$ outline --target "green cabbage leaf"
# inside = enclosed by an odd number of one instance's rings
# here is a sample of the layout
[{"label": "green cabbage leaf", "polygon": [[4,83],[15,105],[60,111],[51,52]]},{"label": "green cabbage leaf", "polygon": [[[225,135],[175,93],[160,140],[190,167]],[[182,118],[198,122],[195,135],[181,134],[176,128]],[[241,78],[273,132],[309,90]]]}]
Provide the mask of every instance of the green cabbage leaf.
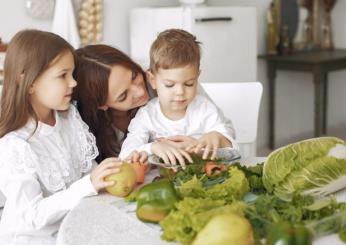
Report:
[{"label": "green cabbage leaf", "polygon": [[293,194],[300,193],[316,196],[325,196],[346,187],[346,142],[340,139],[333,137],[319,137],[298,142],[278,149],[270,154],[264,164],[263,173],[263,183],[266,189],[282,199],[286,200],[290,200]]}]

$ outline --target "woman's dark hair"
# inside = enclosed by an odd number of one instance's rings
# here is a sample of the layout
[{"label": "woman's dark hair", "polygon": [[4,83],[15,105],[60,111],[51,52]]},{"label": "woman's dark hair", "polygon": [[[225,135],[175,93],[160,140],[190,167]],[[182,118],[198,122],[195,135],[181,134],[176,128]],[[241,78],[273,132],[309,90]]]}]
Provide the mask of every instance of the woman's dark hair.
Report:
[{"label": "woman's dark hair", "polygon": [[[120,65],[134,71],[142,74],[145,80],[145,73],[139,65],[134,62],[131,58],[119,50],[107,45],[90,45],[76,50],[75,68],[73,76],[77,82],[77,86],[74,90],[73,99],[77,101],[77,106],[82,118],[87,124],[96,138],[96,142],[100,153],[96,160],[100,162],[104,159],[110,157],[117,157],[120,151],[121,147],[119,140],[114,129],[113,120],[110,109],[106,111],[100,110],[99,107],[105,105],[108,97],[108,84],[112,66],[116,65]],[[131,118],[135,115],[137,108],[130,110]]]}]

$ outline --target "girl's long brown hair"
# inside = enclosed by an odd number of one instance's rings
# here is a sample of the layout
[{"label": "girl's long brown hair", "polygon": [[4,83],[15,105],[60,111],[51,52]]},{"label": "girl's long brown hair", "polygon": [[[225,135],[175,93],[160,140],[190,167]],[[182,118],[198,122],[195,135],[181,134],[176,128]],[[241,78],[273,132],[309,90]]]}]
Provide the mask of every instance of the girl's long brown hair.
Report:
[{"label": "girl's long brown hair", "polygon": [[[142,74],[145,80],[145,74],[141,67],[125,54],[117,49],[107,45],[90,45],[76,50],[76,61],[74,73],[74,77],[77,82],[77,86],[74,90],[73,98],[77,103],[77,107],[83,120],[87,123],[91,131],[95,135],[97,145],[100,153],[97,160],[99,162],[106,158],[118,156],[121,146],[116,134],[113,128],[114,124],[110,109],[106,111],[100,110],[99,107],[105,105],[108,97],[108,82],[112,66],[119,65]],[[138,109],[133,109],[130,112],[133,117]]]},{"label": "girl's long brown hair", "polygon": [[33,118],[36,122],[37,128],[38,118],[31,104],[30,100],[29,89],[37,78],[48,68],[52,61],[64,52],[69,51],[74,52],[73,47],[62,38],[52,33],[36,30],[25,30],[17,33],[10,42],[6,54],[4,69],[4,83],[1,97],[0,114],[0,138],[8,133],[22,127],[28,122],[29,118]]}]

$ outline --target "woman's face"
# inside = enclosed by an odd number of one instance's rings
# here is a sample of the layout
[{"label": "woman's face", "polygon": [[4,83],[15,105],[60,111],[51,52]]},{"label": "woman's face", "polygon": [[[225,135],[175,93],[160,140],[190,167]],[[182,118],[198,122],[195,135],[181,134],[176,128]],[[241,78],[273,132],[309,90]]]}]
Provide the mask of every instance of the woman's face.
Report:
[{"label": "woman's face", "polygon": [[149,95],[145,85],[143,75],[123,66],[119,65],[113,65],[111,71],[109,78],[108,89],[108,95],[106,103],[103,107],[108,108],[114,109],[120,111],[126,111],[142,106],[147,103],[149,99]]}]

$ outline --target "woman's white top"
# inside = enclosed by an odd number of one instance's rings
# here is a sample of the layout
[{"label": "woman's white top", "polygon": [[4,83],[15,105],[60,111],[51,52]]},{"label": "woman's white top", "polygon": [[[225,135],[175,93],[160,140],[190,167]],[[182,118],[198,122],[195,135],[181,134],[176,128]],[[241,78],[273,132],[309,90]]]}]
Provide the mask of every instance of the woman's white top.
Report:
[{"label": "woman's white top", "polygon": [[152,99],[144,106],[139,109],[135,117],[132,119],[128,128],[128,134],[122,145],[121,151],[119,157],[124,160],[133,150],[141,151],[145,151],[149,154],[152,154],[151,149],[151,144],[159,138],[177,135],[181,135],[190,136],[197,139],[201,137],[202,135],[212,131],[218,132],[225,136],[232,144],[233,148],[238,150],[239,148],[235,140],[234,141],[235,133],[233,127],[230,121],[224,117],[221,111],[207,98],[201,95],[197,95],[194,99],[188,106],[184,117],[179,120],[170,120],[161,111],[159,102],[157,98]]},{"label": "woman's white top", "polygon": [[94,161],[98,153],[94,136],[89,132],[88,127],[81,119],[79,114],[75,107],[71,105],[68,111],[55,112],[56,124],[52,126],[39,122],[36,132],[32,135],[36,123],[32,119],[21,129],[9,133],[0,139],[0,189],[6,197],[6,201],[0,224],[0,244],[45,245],[55,244],[56,236],[61,222],[67,212],[77,205],[80,200],[84,197],[97,194],[91,182],[89,173],[92,168]]}]

